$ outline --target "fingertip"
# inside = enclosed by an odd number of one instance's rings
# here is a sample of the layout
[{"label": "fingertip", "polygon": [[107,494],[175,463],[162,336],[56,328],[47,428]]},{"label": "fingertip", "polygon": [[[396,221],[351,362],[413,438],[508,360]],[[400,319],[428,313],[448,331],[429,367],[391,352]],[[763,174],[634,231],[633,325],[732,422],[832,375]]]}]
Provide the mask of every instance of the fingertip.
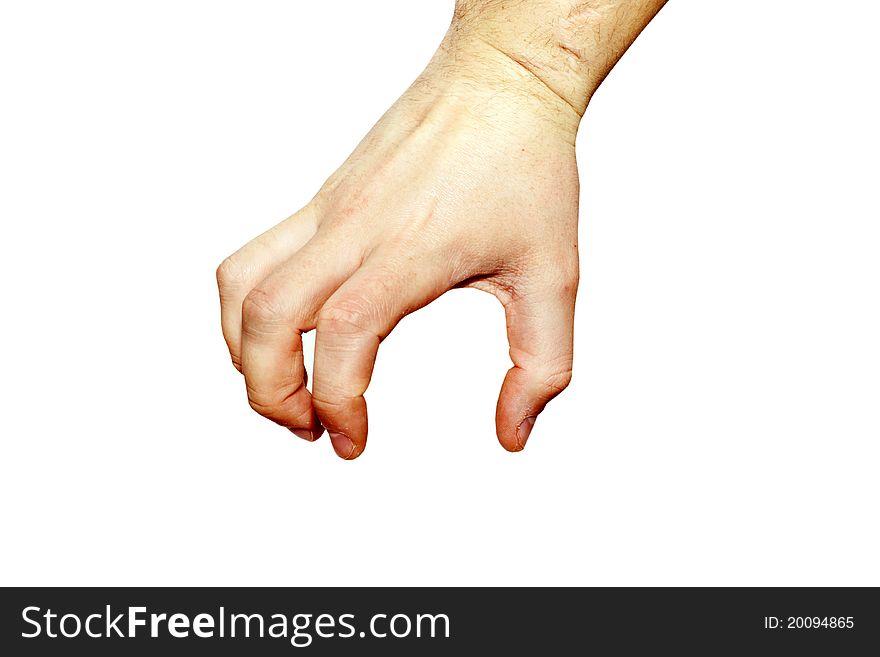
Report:
[{"label": "fingertip", "polygon": [[[362,396],[334,400],[318,397],[313,397],[316,418],[322,427],[326,427],[333,449],[339,457],[345,460],[352,460],[358,457],[364,451],[367,440],[368,427],[366,403]],[[316,386],[320,387],[319,376],[315,375]]]},{"label": "fingertip", "polygon": [[503,448],[510,452],[518,452],[523,450],[537,414],[529,411],[528,400],[522,382],[522,372],[515,367],[509,370],[502,385],[496,409],[496,431],[498,439]]},{"label": "fingertip", "polygon": [[298,428],[288,428],[290,432],[300,438],[309,442],[314,442],[317,438],[311,430]]},{"label": "fingertip", "polygon": [[515,453],[520,452],[524,449],[516,445],[515,443],[511,445],[510,441],[506,441],[499,436],[499,442],[506,451],[510,453]]},{"label": "fingertip", "polygon": [[344,460],[353,460],[360,456],[364,450],[365,445],[359,445],[346,435],[339,432],[329,432],[330,439],[334,450],[338,456]]},{"label": "fingertip", "polygon": [[[509,452],[519,452],[523,450],[528,436],[523,434],[522,426],[525,420],[520,421],[516,418],[511,416],[504,417],[500,414],[496,419],[496,433],[499,442],[504,449]],[[531,431],[530,426],[526,431]]]},{"label": "fingertip", "polygon": [[520,424],[509,423],[504,428],[498,427],[497,433],[498,441],[505,450],[512,453],[520,452],[524,450],[528,436],[531,430],[529,423],[534,424],[534,418],[526,418]]},{"label": "fingertip", "polygon": [[525,448],[525,446],[536,420],[536,416],[528,416],[521,421],[517,427],[515,436],[519,451]]},{"label": "fingertip", "polygon": [[287,425],[286,428],[292,433],[298,437],[309,442],[316,442],[323,434],[325,429],[312,409],[311,410],[309,421],[304,425]]}]

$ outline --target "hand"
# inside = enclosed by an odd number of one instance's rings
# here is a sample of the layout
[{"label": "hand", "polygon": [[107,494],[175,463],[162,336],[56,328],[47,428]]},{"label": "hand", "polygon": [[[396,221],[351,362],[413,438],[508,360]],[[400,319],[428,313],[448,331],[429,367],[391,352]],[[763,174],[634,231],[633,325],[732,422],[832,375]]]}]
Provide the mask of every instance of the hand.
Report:
[{"label": "hand", "polygon": [[[472,287],[494,294],[505,308],[512,366],[503,381],[496,411],[497,436],[504,449],[523,450],[536,418],[548,402],[570,383],[572,363],[573,316],[578,278],[577,226],[578,182],[574,143],[580,112],[519,63],[481,39],[444,44],[423,74],[386,114],[307,206],[224,260],[218,271],[223,331],[234,364],[244,375],[251,407],[307,440],[316,440],[326,426],[337,455],[350,460],[363,453],[368,435],[365,396],[380,342],[402,318],[455,287]],[[317,328],[312,391],[308,391],[300,334]]]}]

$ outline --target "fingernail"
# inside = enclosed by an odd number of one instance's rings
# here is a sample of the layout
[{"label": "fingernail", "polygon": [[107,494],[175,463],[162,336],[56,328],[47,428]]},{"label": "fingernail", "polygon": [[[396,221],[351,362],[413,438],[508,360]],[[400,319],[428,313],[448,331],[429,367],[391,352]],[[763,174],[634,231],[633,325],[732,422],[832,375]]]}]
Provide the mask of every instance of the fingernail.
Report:
[{"label": "fingernail", "polygon": [[350,459],[355,451],[355,445],[345,434],[330,432],[329,436],[334,449],[339,456],[344,459]]},{"label": "fingernail", "polygon": [[306,429],[290,428],[289,430],[295,435],[302,439],[312,442],[316,439],[312,431]]},{"label": "fingernail", "polygon": [[524,448],[536,420],[536,416],[531,416],[524,419],[517,428],[516,433],[517,443],[520,450]]}]

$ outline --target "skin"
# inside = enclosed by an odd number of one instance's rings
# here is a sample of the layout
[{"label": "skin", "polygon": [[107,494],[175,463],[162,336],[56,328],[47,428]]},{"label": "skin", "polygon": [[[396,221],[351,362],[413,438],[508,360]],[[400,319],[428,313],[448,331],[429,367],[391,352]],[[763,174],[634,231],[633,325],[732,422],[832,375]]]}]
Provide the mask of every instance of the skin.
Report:
[{"label": "skin", "polygon": [[[365,396],[380,343],[404,317],[455,287],[472,287],[494,294],[505,308],[512,367],[504,378],[496,410],[497,437],[508,451],[522,451],[538,415],[571,381],[575,298],[578,285],[577,221],[579,188],[574,139],[591,94],[637,35],[663,5],[663,0],[572,1],[568,0],[474,0],[457,2],[450,31],[424,72],[388,111],[306,207],[238,250],[217,269],[223,331],[234,365],[244,374],[249,402],[256,411],[308,440],[316,440],[326,427],[337,455],[350,460],[362,454],[368,437]],[[300,335],[316,328],[313,382],[309,392]]]}]

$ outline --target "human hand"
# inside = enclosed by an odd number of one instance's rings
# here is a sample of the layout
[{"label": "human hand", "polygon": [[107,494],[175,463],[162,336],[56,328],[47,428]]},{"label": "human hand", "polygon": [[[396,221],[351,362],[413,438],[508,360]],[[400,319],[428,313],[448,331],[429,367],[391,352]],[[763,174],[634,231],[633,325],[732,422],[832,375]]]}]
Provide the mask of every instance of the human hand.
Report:
[{"label": "human hand", "polygon": [[[363,453],[368,433],[365,396],[380,342],[402,318],[455,287],[473,287],[494,294],[505,308],[512,366],[504,379],[496,408],[496,430],[501,446],[510,451],[523,450],[537,415],[571,380],[574,303],[578,282],[577,224],[578,182],[574,143],[585,100],[581,103],[559,93],[520,58],[495,45],[484,33],[455,25],[423,74],[383,117],[307,206],[227,258],[218,270],[223,330],[234,364],[244,375],[251,407],[307,440],[316,440],[326,426],[337,455],[350,460]],[[317,328],[311,394],[308,389],[300,334]]]}]

